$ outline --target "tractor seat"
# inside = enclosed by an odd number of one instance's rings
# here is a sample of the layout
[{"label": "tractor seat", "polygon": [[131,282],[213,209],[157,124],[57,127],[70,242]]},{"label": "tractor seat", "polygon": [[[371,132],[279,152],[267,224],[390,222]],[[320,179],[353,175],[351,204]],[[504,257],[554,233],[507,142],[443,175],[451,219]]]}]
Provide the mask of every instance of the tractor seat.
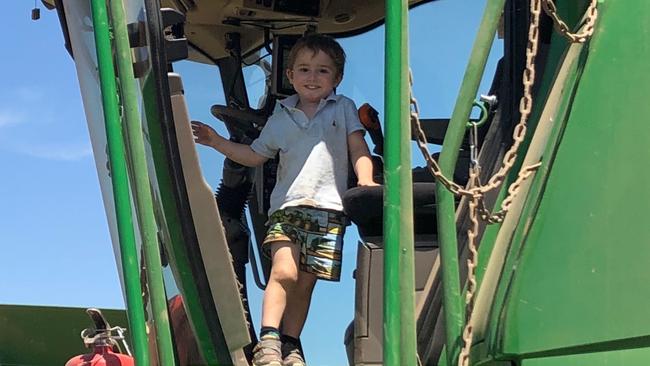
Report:
[{"label": "tractor seat", "polygon": [[[384,185],[380,186],[356,187],[348,190],[344,195],[342,199],[345,213],[357,226],[360,234],[362,237],[383,235],[383,200]],[[435,183],[431,182],[417,182],[413,184],[413,194],[414,230],[416,235],[431,234],[437,234],[435,198]]]}]

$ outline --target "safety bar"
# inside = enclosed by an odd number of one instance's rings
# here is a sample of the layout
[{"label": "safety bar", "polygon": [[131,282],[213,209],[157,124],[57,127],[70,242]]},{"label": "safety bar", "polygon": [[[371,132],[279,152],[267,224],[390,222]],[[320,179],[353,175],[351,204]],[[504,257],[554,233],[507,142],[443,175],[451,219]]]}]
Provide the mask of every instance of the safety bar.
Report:
[{"label": "safety bar", "polygon": [[[471,111],[475,99],[504,6],[506,0],[489,0],[486,5],[460,89],[444,141],[439,159],[439,163],[442,173],[447,176],[452,176]],[[454,195],[441,184],[437,184],[436,188],[438,236],[440,249],[443,292],[443,308],[445,319],[447,364],[452,366],[457,358],[465,317],[465,313],[460,288],[460,276],[458,258],[458,243],[456,233],[455,208]]]},{"label": "safety bar", "polygon": [[126,154],[131,163],[132,182],[134,190],[134,199],[142,236],[142,241],[148,292],[152,308],[152,314],[156,338],[156,344],[159,361],[162,366],[175,366],[174,348],[171,333],[162,270],[162,265],[154,211],[145,151],[141,120],[137,103],[138,99],[136,81],[134,76],[123,0],[111,0],[110,5],[110,16],[113,29],[121,97],[127,131],[130,154]]},{"label": "safety bar", "polygon": [[128,180],[125,149],[120,120],[116,81],[112,53],[106,4],[105,0],[91,0],[91,6],[101,91],[110,166],[120,248],[121,262],[125,287],[128,323],[134,348],[136,365],[149,365],[149,354],[145,324],[145,317],[140,285],[138,257],[136,248]]}]

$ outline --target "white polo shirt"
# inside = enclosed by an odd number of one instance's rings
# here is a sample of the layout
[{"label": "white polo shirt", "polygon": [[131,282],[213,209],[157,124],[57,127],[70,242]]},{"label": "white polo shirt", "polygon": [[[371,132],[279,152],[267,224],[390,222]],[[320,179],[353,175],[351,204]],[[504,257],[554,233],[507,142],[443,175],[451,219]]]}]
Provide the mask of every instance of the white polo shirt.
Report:
[{"label": "white polo shirt", "polygon": [[357,108],[352,100],[344,96],[332,93],[329,97],[321,101],[313,118],[309,120],[303,111],[295,108],[299,100],[296,94],[280,101],[278,106],[267,122],[260,135],[251,145],[252,151],[271,159],[279,152],[279,164],[276,184],[270,198],[269,215],[278,209],[303,205],[339,211],[343,210],[341,197],[347,189],[348,169],[348,151],[347,136],[353,132],[364,129],[358,117]]}]

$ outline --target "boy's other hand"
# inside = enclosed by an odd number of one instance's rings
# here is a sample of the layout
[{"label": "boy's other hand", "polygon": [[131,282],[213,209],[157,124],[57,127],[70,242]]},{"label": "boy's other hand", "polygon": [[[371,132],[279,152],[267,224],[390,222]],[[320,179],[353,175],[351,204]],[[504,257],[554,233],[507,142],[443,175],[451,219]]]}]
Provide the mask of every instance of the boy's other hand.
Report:
[{"label": "boy's other hand", "polygon": [[216,137],[220,135],[210,126],[199,121],[192,121],[191,125],[195,143],[196,143],[208,146],[213,146],[216,140]]}]

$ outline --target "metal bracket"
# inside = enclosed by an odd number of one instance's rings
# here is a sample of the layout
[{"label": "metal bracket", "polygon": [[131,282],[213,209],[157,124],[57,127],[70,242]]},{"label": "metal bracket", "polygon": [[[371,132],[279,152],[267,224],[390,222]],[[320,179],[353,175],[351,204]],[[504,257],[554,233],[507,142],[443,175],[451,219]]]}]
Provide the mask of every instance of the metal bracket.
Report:
[{"label": "metal bracket", "polygon": [[162,25],[165,38],[165,44],[167,59],[167,63],[182,60],[188,58],[188,42],[184,34],[185,15],[177,10],[172,8],[161,8],[162,21]]}]

